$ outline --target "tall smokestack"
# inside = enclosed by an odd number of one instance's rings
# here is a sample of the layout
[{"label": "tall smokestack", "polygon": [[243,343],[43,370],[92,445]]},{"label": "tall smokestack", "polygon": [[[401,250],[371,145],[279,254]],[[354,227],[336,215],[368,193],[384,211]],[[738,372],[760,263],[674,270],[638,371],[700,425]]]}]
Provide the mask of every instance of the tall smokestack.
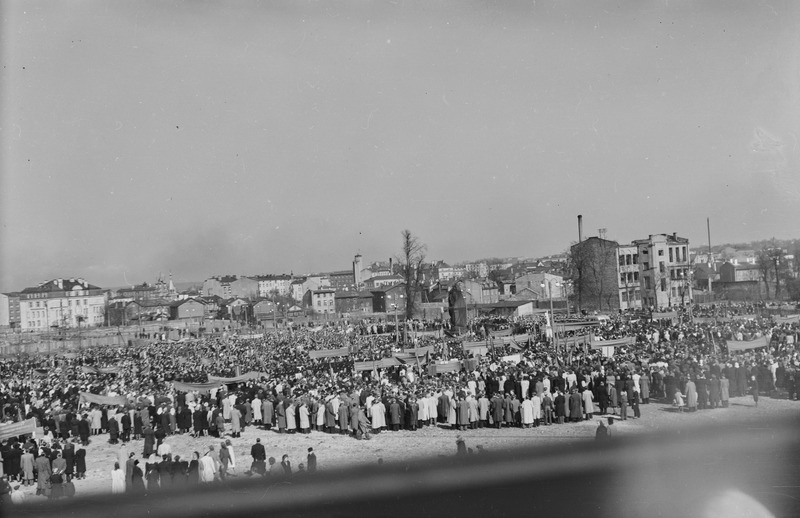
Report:
[{"label": "tall smokestack", "polygon": [[577,217],[578,221],[578,237],[579,243],[582,242],[582,215],[578,215]]}]

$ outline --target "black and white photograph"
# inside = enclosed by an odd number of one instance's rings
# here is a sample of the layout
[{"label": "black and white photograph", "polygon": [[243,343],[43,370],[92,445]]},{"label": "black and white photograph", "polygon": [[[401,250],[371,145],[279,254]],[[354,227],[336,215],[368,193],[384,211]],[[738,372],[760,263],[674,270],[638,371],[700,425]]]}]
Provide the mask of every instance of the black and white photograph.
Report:
[{"label": "black and white photograph", "polygon": [[0,19],[0,514],[23,517],[462,516],[793,517],[800,515],[800,19],[800,3],[790,0],[378,0],[60,0],[1,0]]}]

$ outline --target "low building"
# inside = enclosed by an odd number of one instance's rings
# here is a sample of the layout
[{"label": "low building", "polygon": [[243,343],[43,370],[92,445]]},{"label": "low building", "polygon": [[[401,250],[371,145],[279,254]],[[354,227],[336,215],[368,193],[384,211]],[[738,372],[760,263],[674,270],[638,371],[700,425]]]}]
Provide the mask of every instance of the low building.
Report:
[{"label": "low building", "polygon": [[373,296],[371,292],[367,291],[343,291],[341,292],[336,292],[334,297],[335,305],[335,311],[340,314],[349,314],[353,316],[358,314],[373,313]]},{"label": "low building", "polygon": [[535,294],[534,300],[547,299],[561,300],[566,299],[568,292],[563,277],[545,272],[528,272],[514,279],[515,289],[514,293],[519,293],[524,289],[528,289]]},{"label": "low building", "polygon": [[186,299],[182,300],[178,300],[170,304],[170,320],[184,320],[188,319],[201,320],[205,319],[206,307],[206,303],[199,299]]},{"label": "low building", "polygon": [[256,321],[272,320],[280,316],[278,307],[276,303],[267,299],[263,299],[253,303],[253,314]]},{"label": "low building", "polygon": [[378,313],[392,313],[396,312],[401,315],[405,313],[406,305],[405,284],[388,286],[371,290],[373,298],[373,312]]},{"label": "low building", "polygon": [[463,295],[467,304],[487,304],[494,303],[499,301],[499,289],[495,282],[467,279],[462,281],[463,287]]},{"label": "low building", "polygon": [[757,265],[748,263],[738,264],[728,262],[721,265],[719,273],[719,280],[726,283],[737,282],[742,282],[753,281],[757,282],[762,281],[763,277],[761,271]]}]

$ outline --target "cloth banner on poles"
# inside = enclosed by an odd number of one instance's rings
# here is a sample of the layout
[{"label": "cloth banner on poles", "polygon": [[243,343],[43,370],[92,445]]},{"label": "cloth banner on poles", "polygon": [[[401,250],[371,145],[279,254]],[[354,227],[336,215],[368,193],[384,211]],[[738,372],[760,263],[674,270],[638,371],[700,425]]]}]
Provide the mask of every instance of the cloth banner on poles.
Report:
[{"label": "cloth banner on poles", "polygon": [[317,350],[309,351],[309,358],[314,359],[325,358],[341,356],[345,356],[349,355],[350,351],[348,347],[342,347],[344,348],[321,350]]},{"label": "cloth banner on poles", "polygon": [[356,372],[367,371],[371,371],[376,369],[380,367],[379,362],[371,361],[361,361],[357,362],[354,362],[354,368]]},{"label": "cloth banner on poles", "polygon": [[511,354],[513,355],[509,355],[501,357],[501,360],[509,362],[518,363],[521,361],[521,355],[519,354]]},{"label": "cloth banner on poles", "polygon": [[0,442],[10,438],[34,433],[36,430],[36,418],[31,418],[26,420],[18,422],[0,425]]},{"label": "cloth banner on poles", "polygon": [[445,363],[440,363],[432,364],[428,366],[428,370],[429,374],[433,375],[450,372],[458,372],[461,368],[461,361],[457,360],[453,360]]},{"label": "cloth banner on poles", "polygon": [[754,320],[758,317],[754,314],[746,314],[744,315],[734,315],[732,318],[735,320]]},{"label": "cloth banner on poles", "polygon": [[428,353],[434,353],[434,346],[424,346],[426,347],[408,348],[403,349],[403,353],[412,355],[412,359],[414,355],[419,356],[424,356]]},{"label": "cloth banner on poles", "polygon": [[600,340],[594,340],[590,342],[591,348],[596,350],[601,349],[605,347],[614,347],[619,346],[632,345],[635,343],[635,339],[632,337],[627,337],[620,339],[598,341]]},{"label": "cloth banner on poles", "polygon": [[32,374],[33,377],[47,377],[48,375],[48,370],[46,369],[33,369]]},{"label": "cloth banner on poles", "polygon": [[195,391],[204,393],[208,393],[213,389],[219,388],[222,384],[218,382],[216,383],[187,383],[178,381],[174,381],[173,384],[175,390],[182,392],[188,392]]},{"label": "cloth banner on poles", "polygon": [[655,312],[653,313],[652,314],[652,319],[655,320],[659,320],[674,319],[678,318],[678,316],[677,312]]},{"label": "cloth banner on poles", "polygon": [[262,377],[266,377],[268,376],[265,372],[250,371],[246,373],[238,376],[227,378],[228,377],[223,377],[208,375],[208,383],[213,383],[217,384],[222,383],[226,384],[231,383],[236,383],[251,380],[256,380]]},{"label": "cloth banner on poles", "polygon": [[121,371],[120,367],[110,367],[102,368],[87,366],[81,366],[80,368],[83,373],[90,374],[117,374]]},{"label": "cloth banner on poles", "polygon": [[754,340],[746,341],[727,341],[728,351],[737,351],[753,349],[761,347],[764,347],[768,345],[768,341],[766,337],[761,337]]},{"label": "cloth banner on poles", "polygon": [[800,315],[789,315],[785,316],[775,316],[774,319],[777,324],[800,323]]},{"label": "cloth banner on poles", "polygon": [[124,396],[106,396],[98,395],[86,392],[80,392],[79,398],[81,402],[91,403],[105,405],[119,406],[127,404],[129,400]]}]

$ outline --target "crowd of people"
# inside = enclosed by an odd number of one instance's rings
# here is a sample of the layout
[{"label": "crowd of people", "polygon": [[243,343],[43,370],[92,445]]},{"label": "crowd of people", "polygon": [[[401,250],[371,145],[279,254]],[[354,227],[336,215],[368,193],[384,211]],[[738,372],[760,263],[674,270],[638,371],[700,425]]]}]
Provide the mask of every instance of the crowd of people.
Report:
[{"label": "crowd of people", "polygon": [[[641,408],[655,398],[674,405],[677,410],[699,411],[728,406],[729,398],[765,393],[798,399],[798,322],[781,322],[747,305],[699,306],[677,310],[677,317],[660,321],[627,311],[603,320],[590,319],[553,339],[535,332],[548,327],[533,319],[489,319],[470,323],[474,340],[507,328],[531,333],[479,352],[462,346],[462,340],[438,333],[424,333],[424,325],[407,334],[408,348],[426,350],[425,356],[381,368],[357,371],[358,362],[392,358],[404,351],[390,334],[377,326],[346,322],[320,327],[289,328],[253,337],[217,334],[178,341],[134,341],[128,347],[94,348],[67,355],[17,356],[0,361],[0,399],[4,423],[36,418],[41,435],[6,438],[1,445],[5,496],[14,494],[12,484],[36,484],[38,494],[54,498],[75,494],[73,480],[85,477],[87,453],[98,440],[120,445],[120,456],[111,476],[113,492],[142,492],[220,480],[236,472],[277,477],[293,476],[288,457],[278,462],[253,445],[253,463],[243,471],[232,448],[247,426],[287,434],[329,433],[347,435],[364,441],[378,434],[436,426],[460,431],[477,428],[560,426],[610,414],[619,419],[640,418]],[[190,434],[207,447],[180,455],[171,451],[170,436]],[[613,355],[587,344],[586,337],[599,342],[631,337],[632,343],[615,347]],[[727,344],[766,336],[768,346],[742,352]],[[440,373],[430,368],[444,359],[463,360],[459,369]],[[347,348],[343,357],[315,358],[311,351]],[[80,393],[125,400],[126,404],[91,402]],[[241,372],[257,373],[243,380]],[[311,459],[301,472],[311,471]]]}]

